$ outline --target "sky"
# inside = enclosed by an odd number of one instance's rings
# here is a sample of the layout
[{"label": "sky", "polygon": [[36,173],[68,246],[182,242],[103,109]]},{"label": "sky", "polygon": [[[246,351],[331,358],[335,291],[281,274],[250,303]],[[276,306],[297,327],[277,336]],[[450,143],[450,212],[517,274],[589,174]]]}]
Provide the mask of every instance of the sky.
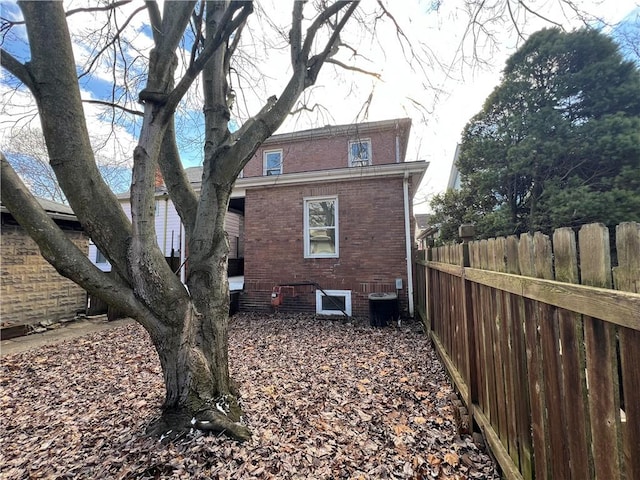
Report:
[{"label": "sky", "polygon": [[[320,106],[287,119],[279,132],[341,124],[409,117],[413,119],[412,134],[406,160],[427,160],[430,165],[417,198],[421,200],[445,190],[456,146],[465,125],[482,108],[483,102],[500,81],[500,73],[506,60],[523,42],[526,36],[555,22],[568,30],[582,26],[581,20],[559,0],[529,0],[530,13],[519,7],[513,10],[517,30],[505,10],[484,10],[478,20],[483,29],[469,29],[470,13],[462,0],[408,0],[387,3],[405,37],[399,37],[392,22],[376,22],[370,13],[377,4],[371,0],[363,0],[361,24],[354,24],[343,33],[341,40],[351,48],[342,48],[335,58],[345,63],[353,61],[356,52],[356,65],[365,70],[379,74],[380,78],[344,70],[326,64],[315,85],[303,96],[307,106]],[[238,96],[232,115],[235,122],[241,124],[261,107],[264,98],[280,92],[290,71],[286,41],[291,4],[280,0],[261,0],[251,18],[243,49],[247,56],[233,66],[232,85]],[[135,140],[135,126],[120,126],[113,135],[110,119],[95,106],[86,105],[85,110],[92,134],[103,155],[129,161]],[[11,91],[11,79],[3,70],[0,86],[3,101],[0,113],[0,144],[19,126],[34,121],[34,105],[28,94]],[[193,126],[192,119],[200,118],[201,105],[196,94],[185,102],[179,124],[184,125],[182,143],[183,158],[186,167],[201,163],[202,151],[196,140],[201,130]],[[608,23],[617,23],[635,11],[634,22],[638,23],[639,0],[580,0],[579,4],[583,10]],[[80,35],[74,51],[79,64],[89,58],[95,46],[85,40],[89,23],[87,17],[71,16],[69,27]],[[83,87],[83,98],[97,98],[111,87],[112,70],[104,64]],[[141,52],[151,47],[146,17],[143,13],[132,20],[126,39]],[[27,55],[23,42],[25,35],[24,29],[14,29],[1,46],[25,60]],[[0,1],[1,16],[15,19],[20,12],[13,1]],[[427,211],[428,203],[416,204],[416,212]],[[85,1],[75,0],[68,5],[75,7],[83,5]],[[484,4],[503,4],[503,0],[492,0]],[[259,73],[253,70],[253,65],[259,65]],[[362,107],[370,97],[368,108]],[[533,15],[532,10],[547,20]]]}]

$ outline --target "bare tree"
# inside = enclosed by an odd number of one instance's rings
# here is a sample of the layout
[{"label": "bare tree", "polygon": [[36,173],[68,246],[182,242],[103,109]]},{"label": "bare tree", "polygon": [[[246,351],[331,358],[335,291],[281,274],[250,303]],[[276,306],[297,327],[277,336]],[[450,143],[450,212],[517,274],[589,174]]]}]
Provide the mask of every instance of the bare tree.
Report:
[{"label": "bare tree", "polygon": [[[116,276],[108,276],[96,269],[45,215],[2,154],[2,200],[39,245],[44,256],[62,274],[138,321],[148,332],[160,358],[166,389],[162,417],[150,427],[150,433],[183,432],[193,427],[224,432],[239,439],[249,439],[250,431],[240,423],[241,412],[228,368],[228,284],[226,279],[228,244],[223,227],[231,191],[238,174],[263,141],[280,126],[304,90],[314,84],[322,67],[339,46],[341,33],[359,5],[354,1],[320,2],[317,12],[304,2],[294,2],[288,36],[291,74],[280,95],[268,98],[261,110],[233,133],[229,132],[230,62],[237,49],[247,19],[254,9],[251,1],[165,2],[162,12],[154,0],[146,3],[154,43],[149,55],[145,84],[137,97],[143,109],[138,144],[133,153],[133,177],[131,186],[132,220],[126,218],[117,200],[101,177],[90,142],[68,27],[63,3],[53,2],[19,2],[28,34],[30,62],[23,62],[2,50],[1,65],[28,88],[36,102],[51,165],[60,186],[84,228],[111,263]],[[204,160],[201,192],[196,195],[185,176],[176,142],[174,125],[177,107],[199,76],[203,87],[205,127]],[[154,227],[154,177],[159,166],[188,237],[189,269],[185,286],[173,275],[157,245]],[[190,24],[192,28],[190,60],[179,76],[176,72],[181,43]],[[119,3],[104,8],[119,9]]]},{"label": "bare tree", "polygon": [[[140,323],[146,329],[158,354],[163,371],[166,394],[161,417],[148,428],[151,434],[179,434],[193,428],[220,431],[239,439],[249,439],[250,431],[240,422],[241,411],[228,367],[228,307],[227,258],[229,247],[223,226],[231,192],[238,175],[265,139],[272,135],[292,110],[314,109],[301,94],[314,85],[324,64],[376,77],[369,61],[360,54],[347,26],[354,25],[372,43],[384,19],[391,25],[406,60],[418,76],[426,74],[418,52],[431,56],[428,48],[412,44],[382,1],[374,3],[375,12],[361,10],[358,1],[344,0],[293,1],[289,20],[263,48],[265,52],[287,49],[289,60],[277,76],[284,79],[279,95],[268,97],[259,110],[247,105],[238,131],[229,131],[230,106],[237,93],[232,82],[250,78],[251,57],[239,48],[244,35],[253,35],[246,23],[255,8],[252,1],[165,1],[161,10],[155,0],[147,0],[143,8],[123,0],[65,12],[62,1],[18,1],[24,19],[4,21],[1,31],[5,39],[14,26],[26,26],[28,55],[21,59],[2,48],[0,65],[31,93],[38,110],[50,162],[59,185],[84,228],[112,264],[114,276],[101,272],[76,248],[46,215],[1,153],[1,200],[38,244],[44,257],[62,274]],[[133,153],[133,174],[131,189],[132,220],[126,217],[117,200],[100,175],[83,110],[82,82],[108,60],[113,84],[108,99],[90,102],[108,105],[114,122],[123,116],[138,128],[138,142]],[[154,226],[154,181],[157,167],[161,170],[170,196],[180,216],[188,238],[189,266],[185,287],[172,272],[157,244]],[[176,129],[181,119],[177,113],[197,85],[202,87],[201,100],[204,106],[203,171],[201,191],[197,194],[187,181],[176,139]],[[85,59],[77,67],[67,18],[89,11],[106,15],[108,20],[94,29],[83,31]],[[152,36],[150,49],[139,49],[124,32],[145,11]],[[100,44],[90,40],[95,33],[100,34]],[[116,13],[129,9],[123,18]]]},{"label": "bare tree", "polygon": [[[21,179],[35,196],[61,203],[67,203],[65,195],[59,185],[54,172],[50,164],[44,137],[40,130],[23,127],[13,134],[2,147],[8,161]],[[97,153],[98,168],[104,180],[115,193],[123,193],[129,188],[131,175],[129,167],[124,163]],[[95,139],[92,139],[92,145],[96,143]],[[93,151],[100,151],[95,146]]]},{"label": "bare tree", "polygon": [[10,138],[2,148],[12,166],[23,181],[35,196],[66,204],[66,198],[58,184],[53,171],[50,166],[43,135],[31,130],[27,130]]}]

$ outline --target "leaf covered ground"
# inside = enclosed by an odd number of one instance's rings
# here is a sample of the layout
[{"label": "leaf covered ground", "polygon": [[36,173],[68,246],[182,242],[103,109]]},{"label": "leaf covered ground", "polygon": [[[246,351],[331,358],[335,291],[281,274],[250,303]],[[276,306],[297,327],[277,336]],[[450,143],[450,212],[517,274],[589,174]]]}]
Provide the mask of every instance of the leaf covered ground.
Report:
[{"label": "leaf covered ground", "polygon": [[240,444],[219,436],[198,435],[166,445],[144,436],[145,425],[157,415],[164,396],[159,362],[144,330],[135,323],[3,358],[0,368],[0,477],[4,479],[167,479],[444,479],[499,478],[490,457],[468,437],[456,435],[449,395],[452,389],[428,341],[416,325],[376,329],[362,323],[347,324],[300,315],[277,316],[242,314],[232,317],[230,331],[231,372],[239,385],[247,423],[254,433],[252,441]]}]

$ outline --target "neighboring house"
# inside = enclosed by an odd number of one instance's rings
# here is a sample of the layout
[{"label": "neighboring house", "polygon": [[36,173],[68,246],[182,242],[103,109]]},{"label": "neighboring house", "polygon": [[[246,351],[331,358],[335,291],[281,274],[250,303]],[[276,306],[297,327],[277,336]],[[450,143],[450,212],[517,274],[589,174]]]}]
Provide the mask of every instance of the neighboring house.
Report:
[{"label": "neighboring house", "polygon": [[[41,256],[39,248],[4,206],[0,206],[1,220],[0,234],[1,240],[0,257],[1,271],[0,294],[0,318],[2,326],[3,338],[28,333],[30,328],[43,322],[54,323],[64,320],[71,320],[80,312],[84,313],[86,306],[86,292],[76,284],[62,276]],[[43,199],[38,199],[41,205],[49,215],[81,250],[86,253],[89,241],[70,207]]]},{"label": "neighboring house", "polygon": [[[244,277],[230,277],[230,290],[242,290],[239,300],[240,310],[271,311],[274,287],[282,286],[280,310],[311,311],[322,314],[368,315],[370,293],[399,293],[401,311],[406,315],[413,316],[413,277],[411,264],[415,223],[412,210],[412,199],[428,166],[427,162],[404,162],[411,125],[410,118],[349,125],[333,126],[275,135],[265,141],[245,167],[233,190],[228,222],[225,226],[232,246],[231,258],[244,258]],[[156,225],[160,245],[167,247],[169,237],[179,246],[180,263],[184,262],[184,234],[170,199],[163,200],[161,188],[158,198],[162,205],[158,213],[160,220]],[[195,189],[199,190],[202,168],[187,168],[187,173]],[[122,199],[127,212],[128,200]]]},{"label": "neighboring house", "polygon": [[427,247],[429,243],[429,239],[438,232],[438,227],[432,225],[432,214],[415,214],[416,225],[417,235],[416,240],[418,244],[418,249],[423,250]]},{"label": "neighboring house", "polygon": [[447,190],[460,190],[462,178],[457,166],[460,150],[460,144],[457,144],[451,169],[450,174],[447,185]]},{"label": "neighboring house", "polygon": [[[422,250],[433,244],[435,238],[439,237],[440,233],[440,226],[430,224],[430,215],[425,213],[419,221],[418,219],[418,215],[416,215],[419,231],[417,236],[418,248]],[[456,147],[446,190],[460,190],[462,178],[457,166],[457,162],[459,157],[460,144],[457,144]]]},{"label": "neighboring house", "polygon": [[[155,225],[157,242],[169,263],[180,276],[183,281],[185,280],[184,257],[185,247],[185,232],[175,207],[171,201],[161,178],[156,178]],[[230,252],[229,256],[230,262],[229,270],[231,275],[242,275],[242,263],[237,261],[242,259],[243,245],[243,213],[234,208],[236,202],[233,201],[225,221],[225,229],[229,237],[230,247]],[[89,257],[96,266],[104,271],[111,271],[111,266],[105,257],[91,241],[89,245]],[[202,169],[198,167],[187,169],[187,174],[190,181],[197,189],[201,179]],[[131,208],[129,192],[117,196],[127,216],[131,219]]]}]

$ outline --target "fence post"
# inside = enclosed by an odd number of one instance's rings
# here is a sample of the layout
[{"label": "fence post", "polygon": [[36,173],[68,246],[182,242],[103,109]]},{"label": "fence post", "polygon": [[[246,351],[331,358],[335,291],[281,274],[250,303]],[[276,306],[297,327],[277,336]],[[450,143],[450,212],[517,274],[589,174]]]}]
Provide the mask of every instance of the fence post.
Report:
[{"label": "fence post", "polygon": [[468,369],[465,373],[468,384],[468,396],[465,400],[469,413],[473,415],[473,406],[478,400],[477,356],[476,353],[476,339],[474,323],[473,304],[473,295],[471,282],[467,280],[464,270],[470,266],[469,242],[473,239],[475,232],[473,224],[462,224],[459,228],[459,235],[462,240],[462,260],[463,274],[461,278],[462,284],[462,291],[464,300],[463,307],[463,313],[466,344],[465,353],[465,365]]},{"label": "fence post", "polygon": [[[428,328],[428,335],[430,335],[434,327],[433,309],[434,311],[433,302],[433,294],[432,289],[433,287],[431,279],[432,272],[429,266],[425,265],[424,269],[425,273],[425,281],[426,299],[425,303],[426,319],[425,324]],[[433,259],[433,245],[430,245],[426,250],[425,259],[427,263]]]}]

